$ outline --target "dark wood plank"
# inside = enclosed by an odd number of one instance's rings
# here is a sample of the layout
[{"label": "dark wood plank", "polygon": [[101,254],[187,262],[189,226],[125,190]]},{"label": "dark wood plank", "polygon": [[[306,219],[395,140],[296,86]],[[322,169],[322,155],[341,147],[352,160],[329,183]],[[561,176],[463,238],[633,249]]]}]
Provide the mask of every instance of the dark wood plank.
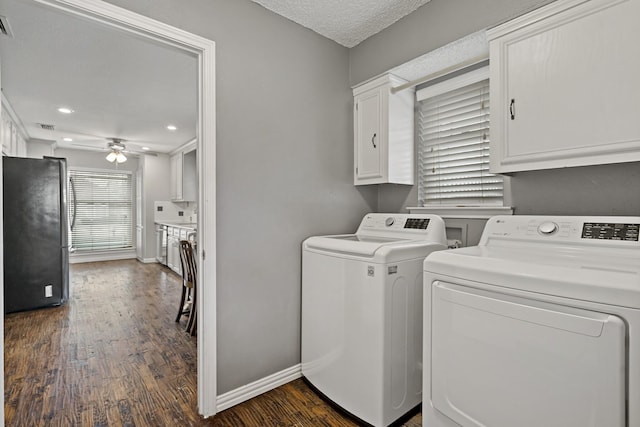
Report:
[{"label": "dark wood plank", "polygon": [[[181,287],[181,279],[166,267],[127,260],[110,262],[76,264],[71,267],[72,297],[68,304],[59,307],[5,315],[5,421],[7,426],[136,426],[140,427],[179,426],[354,426],[358,425],[328,405],[301,380],[297,380],[220,413],[207,421],[197,414],[196,339],[184,331],[185,321],[174,323]],[[419,414],[403,425],[417,427],[421,425],[421,418]]]}]

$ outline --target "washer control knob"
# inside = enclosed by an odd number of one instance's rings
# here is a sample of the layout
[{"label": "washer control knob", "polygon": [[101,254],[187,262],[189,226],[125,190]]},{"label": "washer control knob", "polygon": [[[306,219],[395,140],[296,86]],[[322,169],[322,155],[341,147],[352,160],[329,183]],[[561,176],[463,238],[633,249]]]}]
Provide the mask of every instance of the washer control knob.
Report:
[{"label": "washer control knob", "polygon": [[558,231],[558,226],[556,223],[552,222],[543,222],[538,228],[538,230],[541,234],[546,235],[550,235]]},{"label": "washer control knob", "polygon": [[387,217],[385,221],[385,225],[388,227],[392,226],[395,222],[395,219],[392,217]]}]

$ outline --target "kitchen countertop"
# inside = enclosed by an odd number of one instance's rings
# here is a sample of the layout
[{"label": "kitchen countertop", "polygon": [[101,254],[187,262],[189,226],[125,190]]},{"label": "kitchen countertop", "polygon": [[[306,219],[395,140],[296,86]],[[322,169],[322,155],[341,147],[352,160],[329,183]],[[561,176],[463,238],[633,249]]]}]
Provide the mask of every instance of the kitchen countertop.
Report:
[{"label": "kitchen countertop", "polygon": [[154,223],[171,227],[182,228],[183,228],[195,231],[197,230],[197,223],[183,222],[171,222],[167,221],[157,222],[157,221]]}]

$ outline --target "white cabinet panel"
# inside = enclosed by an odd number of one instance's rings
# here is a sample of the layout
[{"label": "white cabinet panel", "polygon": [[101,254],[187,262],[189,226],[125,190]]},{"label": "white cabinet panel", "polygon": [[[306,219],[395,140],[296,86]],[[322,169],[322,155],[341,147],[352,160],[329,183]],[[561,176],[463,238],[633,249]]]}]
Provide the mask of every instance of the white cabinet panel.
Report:
[{"label": "white cabinet panel", "polygon": [[355,124],[357,125],[356,136],[356,149],[357,153],[356,180],[372,178],[382,178],[382,167],[383,169],[380,143],[381,129],[381,95],[380,91],[373,91],[362,96],[357,103]]},{"label": "white cabinet panel", "polygon": [[395,76],[388,74],[353,88],[354,98],[354,185],[389,183],[413,185],[414,181],[414,92],[410,88],[393,94],[391,89],[406,82]]},{"label": "white cabinet panel", "polygon": [[183,187],[182,183],[183,163],[183,153],[181,152],[171,156],[171,199],[174,201],[183,201]]},{"label": "white cabinet panel", "polygon": [[577,0],[565,1],[561,0],[489,31],[491,58],[491,97],[492,172],[506,172],[634,161],[640,160],[640,87],[636,82],[640,71],[640,27],[637,20],[640,15],[640,0]]},{"label": "white cabinet panel", "polygon": [[197,201],[197,188],[198,184],[197,175],[197,153],[195,149],[187,150],[178,152],[171,157],[171,200],[178,202],[192,202]]}]

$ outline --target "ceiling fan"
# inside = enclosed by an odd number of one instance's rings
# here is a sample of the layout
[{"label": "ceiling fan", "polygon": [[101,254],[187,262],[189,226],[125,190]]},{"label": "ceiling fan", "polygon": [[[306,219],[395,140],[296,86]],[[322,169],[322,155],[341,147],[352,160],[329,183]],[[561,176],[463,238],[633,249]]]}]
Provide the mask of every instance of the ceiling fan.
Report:
[{"label": "ceiling fan", "polygon": [[73,142],[70,146],[80,147],[83,149],[88,149],[98,151],[109,151],[109,154],[113,153],[118,154],[118,152],[136,155],[144,154],[146,155],[157,156],[157,152],[150,151],[145,149],[139,149],[133,146],[123,144],[128,141],[123,138],[110,137],[108,138],[97,138],[100,139],[105,139],[108,141],[106,146],[101,143],[93,143],[89,140],[86,141],[89,143],[77,142]]},{"label": "ceiling fan", "polygon": [[116,138],[110,138],[111,140],[108,145],[110,151],[106,157],[106,160],[112,163],[115,161],[117,163],[124,163],[127,159],[123,152],[126,147],[124,144],[122,139]]}]

